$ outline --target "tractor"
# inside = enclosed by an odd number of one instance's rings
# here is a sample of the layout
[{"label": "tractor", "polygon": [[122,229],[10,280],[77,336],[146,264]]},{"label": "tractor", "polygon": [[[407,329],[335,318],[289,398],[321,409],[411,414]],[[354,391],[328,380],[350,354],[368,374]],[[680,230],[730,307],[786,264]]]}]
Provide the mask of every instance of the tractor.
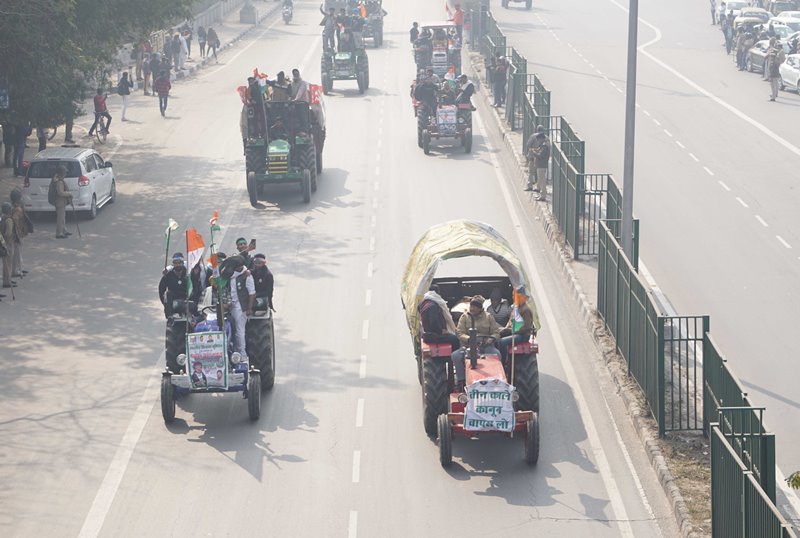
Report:
[{"label": "tractor", "polygon": [[369,87],[369,63],[362,35],[358,32],[344,31],[343,36],[346,32],[352,41],[351,50],[345,50],[338,52],[326,47],[323,51],[321,59],[321,78],[323,91],[326,95],[332,91],[334,80],[356,80],[359,93],[363,94]]}]

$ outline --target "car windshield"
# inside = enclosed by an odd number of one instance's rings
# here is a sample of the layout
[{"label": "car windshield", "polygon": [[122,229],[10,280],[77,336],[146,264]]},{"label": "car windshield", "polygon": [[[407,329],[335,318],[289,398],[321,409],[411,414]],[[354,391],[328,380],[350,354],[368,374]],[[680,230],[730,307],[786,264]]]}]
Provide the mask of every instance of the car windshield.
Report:
[{"label": "car windshield", "polygon": [[788,26],[774,26],[774,31],[776,35],[783,39],[787,37],[792,34],[794,30]]},{"label": "car windshield", "polygon": [[78,177],[82,175],[78,161],[70,161],[49,160],[45,161],[35,161],[31,163],[28,172],[28,178],[52,178],[55,174],[59,166],[62,165],[67,168],[67,172],[66,177]]},{"label": "car windshield", "polygon": [[725,5],[728,10],[740,10],[743,8],[748,6],[748,3],[743,1],[739,2],[735,2],[729,2]]},{"label": "car windshield", "polygon": [[796,32],[800,31],[800,19],[796,20],[783,19],[779,22],[792,30],[792,32]]}]

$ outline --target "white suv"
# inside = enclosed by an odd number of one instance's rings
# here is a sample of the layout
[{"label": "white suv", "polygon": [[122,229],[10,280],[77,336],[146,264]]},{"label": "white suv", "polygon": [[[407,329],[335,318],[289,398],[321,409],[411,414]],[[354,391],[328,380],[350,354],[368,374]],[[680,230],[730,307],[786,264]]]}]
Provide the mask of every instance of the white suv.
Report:
[{"label": "white suv", "polygon": [[65,179],[66,187],[72,195],[75,209],[85,211],[89,219],[95,219],[98,208],[108,203],[114,203],[116,196],[116,183],[111,162],[103,160],[97,152],[91,149],[71,148],[54,148],[41,151],[31,160],[25,175],[23,193],[23,202],[28,213],[47,212],[54,212],[56,208],[48,202],[48,192],[50,183],[59,166],[63,165],[67,171]]}]

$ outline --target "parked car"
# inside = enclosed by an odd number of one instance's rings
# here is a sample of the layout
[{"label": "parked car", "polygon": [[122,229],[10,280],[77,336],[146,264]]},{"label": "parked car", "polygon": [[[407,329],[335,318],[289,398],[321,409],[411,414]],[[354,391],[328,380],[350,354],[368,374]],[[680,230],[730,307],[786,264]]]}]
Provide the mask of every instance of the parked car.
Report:
[{"label": "parked car", "polygon": [[746,61],[747,71],[752,72],[759,72],[763,73],[766,59],[769,48],[769,40],[762,40],[755,43],[748,51]]},{"label": "parked car", "polygon": [[[725,12],[726,16],[732,12],[733,16],[735,17],[739,16],[741,9],[749,6],[749,2],[745,1],[737,0],[733,0],[726,3],[725,9],[726,13]],[[718,10],[723,9],[720,2]]]},{"label": "parked car", "polygon": [[753,7],[746,7],[741,9],[739,15],[734,19],[733,26],[736,29],[742,20],[754,18],[759,20],[764,24],[768,23],[771,18],[771,14],[767,11],[765,9]]},{"label": "parked car", "polygon": [[781,64],[779,69],[780,75],[780,89],[791,89],[798,92],[800,95],[800,54],[792,54],[787,57],[784,63]]},{"label": "parked car", "polygon": [[796,1],[792,0],[770,0],[767,4],[767,9],[772,15],[777,16],[783,12],[788,11],[796,10],[798,6]]},{"label": "parked car", "polygon": [[[800,31],[800,18],[790,17],[785,16],[783,12],[781,15],[772,19],[773,25],[779,24],[788,27],[794,32]],[[799,11],[794,13],[800,13]]]},{"label": "parked car", "polygon": [[800,19],[800,11],[782,11],[778,16],[777,18],[785,19],[793,19],[797,20]]},{"label": "parked car", "polygon": [[75,210],[84,212],[89,219],[94,219],[99,208],[107,204],[115,203],[116,195],[116,182],[111,161],[105,161],[94,149],[74,148],[54,148],[41,151],[31,160],[25,175],[23,190],[23,202],[28,213],[54,212],[56,208],[48,202],[48,191],[51,180],[60,165],[64,166],[67,171],[65,182],[68,189],[73,196]]}]

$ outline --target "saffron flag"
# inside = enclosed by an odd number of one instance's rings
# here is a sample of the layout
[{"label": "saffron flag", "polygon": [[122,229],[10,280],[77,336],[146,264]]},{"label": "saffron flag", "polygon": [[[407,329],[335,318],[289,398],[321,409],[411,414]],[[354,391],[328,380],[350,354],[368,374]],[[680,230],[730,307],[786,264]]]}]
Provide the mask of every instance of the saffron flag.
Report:
[{"label": "saffron flag", "polygon": [[203,237],[197,232],[195,228],[190,228],[186,231],[187,253],[187,269],[189,270],[193,269],[202,258],[205,247]]}]

